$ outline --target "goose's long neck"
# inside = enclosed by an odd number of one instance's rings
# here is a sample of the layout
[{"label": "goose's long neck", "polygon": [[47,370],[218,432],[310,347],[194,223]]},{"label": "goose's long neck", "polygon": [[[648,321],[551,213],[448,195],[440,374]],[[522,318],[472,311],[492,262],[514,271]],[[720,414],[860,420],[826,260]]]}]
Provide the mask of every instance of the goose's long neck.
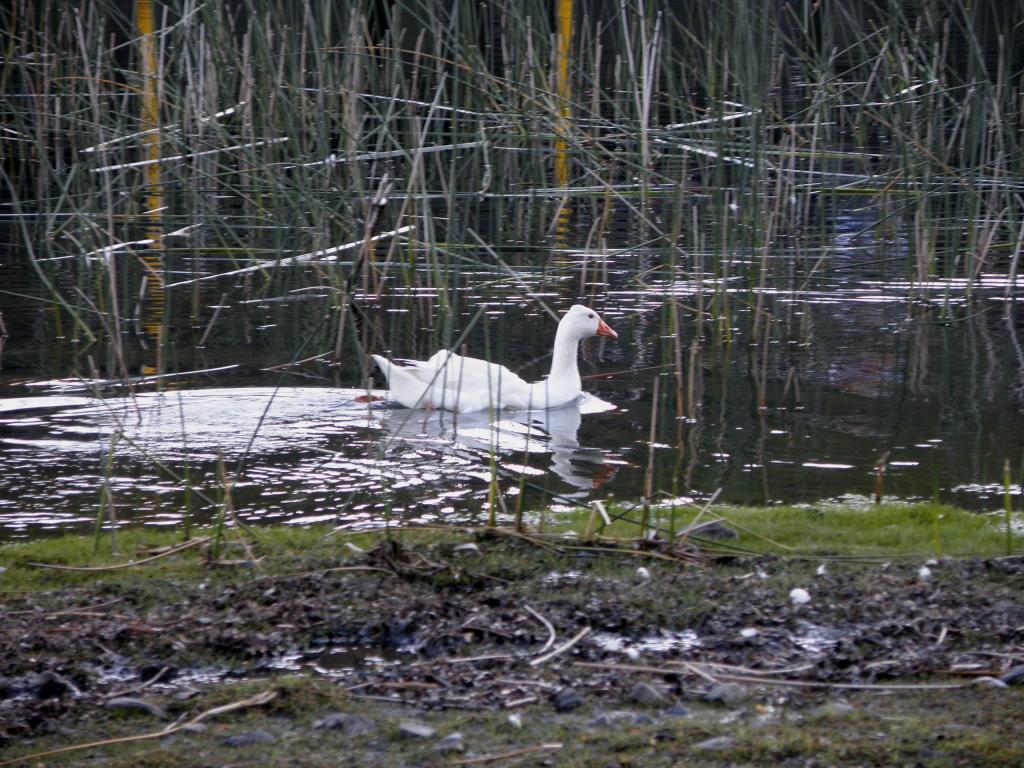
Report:
[{"label": "goose's long neck", "polygon": [[572,384],[577,391],[581,388],[581,381],[578,366],[578,353],[579,339],[572,337],[564,326],[560,325],[557,329],[553,348],[551,368],[548,381],[563,384]]}]

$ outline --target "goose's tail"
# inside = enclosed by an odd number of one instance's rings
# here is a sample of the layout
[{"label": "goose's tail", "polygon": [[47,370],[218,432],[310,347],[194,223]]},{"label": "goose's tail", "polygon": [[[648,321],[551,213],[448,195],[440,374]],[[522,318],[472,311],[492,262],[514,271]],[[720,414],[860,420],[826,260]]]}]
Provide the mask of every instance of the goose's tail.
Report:
[{"label": "goose's tail", "polygon": [[371,357],[386,379],[390,382],[392,366],[390,361],[378,354],[370,354]]}]

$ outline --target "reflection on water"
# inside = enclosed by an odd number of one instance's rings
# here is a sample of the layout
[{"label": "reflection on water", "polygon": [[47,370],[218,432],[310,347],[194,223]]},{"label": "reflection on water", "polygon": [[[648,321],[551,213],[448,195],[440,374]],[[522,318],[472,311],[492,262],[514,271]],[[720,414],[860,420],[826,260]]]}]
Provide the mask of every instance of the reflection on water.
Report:
[{"label": "reflection on water", "polygon": [[[455,414],[442,411],[411,411],[404,409],[385,409],[372,412],[375,422],[387,436],[385,451],[400,445],[402,454],[407,457],[423,447],[447,446],[450,451],[468,451],[477,456],[489,455],[491,451],[507,457],[519,457],[519,464],[512,459],[501,462],[504,468],[531,476],[544,475],[546,471],[531,461],[532,454],[550,454],[550,470],[567,484],[582,489],[594,488],[598,472],[605,471],[604,452],[599,449],[581,447],[577,437],[584,415],[614,410],[614,406],[595,397],[584,395],[580,400],[557,409],[532,411],[509,411],[494,417],[482,412]],[[489,480],[489,471],[485,467],[474,472],[483,480]]]},{"label": "reflection on water", "polygon": [[519,476],[567,494],[593,487],[606,472],[602,451],[581,446],[577,436],[584,415],[615,408],[593,396],[549,412],[507,412],[495,415],[414,411],[359,403],[360,391],[319,388],[196,389],[105,398],[61,396],[0,399],[0,454],[6,471],[0,474],[0,524],[13,533],[64,527],[93,520],[104,484],[113,492],[115,518],[165,525],[179,524],[186,481],[201,499],[196,511],[209,517],[219,496],[218,461],[224,460],[229,473],[238,473],[232,490],[235,509],[242,520],[326,521],[359,526],[379,526],[395,515],[405,520],[476,519],[484,510],[493,454],[500,483],[512,485]]}]

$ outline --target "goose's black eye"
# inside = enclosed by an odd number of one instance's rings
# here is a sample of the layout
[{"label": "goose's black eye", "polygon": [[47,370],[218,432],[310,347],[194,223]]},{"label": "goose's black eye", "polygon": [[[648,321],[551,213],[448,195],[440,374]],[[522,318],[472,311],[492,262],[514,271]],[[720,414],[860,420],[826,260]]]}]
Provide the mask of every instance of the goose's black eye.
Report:
[{"label": "goose's black eye", "polygon": [[594,314],[593,313],[589,313],[588,315],[588,319],[592,319],[594,318]]}]

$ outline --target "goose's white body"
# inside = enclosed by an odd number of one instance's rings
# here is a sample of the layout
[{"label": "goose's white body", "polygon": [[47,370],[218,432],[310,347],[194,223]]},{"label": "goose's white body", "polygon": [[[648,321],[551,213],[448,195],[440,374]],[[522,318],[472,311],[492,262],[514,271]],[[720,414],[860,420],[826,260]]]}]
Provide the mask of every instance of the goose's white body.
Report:
[{"label": "goose's white body", "polygon": [[443,349],[424,361],[397,360],[392,362],[377,354],[372,357],[387,379],[391,398],[408,408],[420,408],[467,412],[489,409],[544,409],[560,407],[574,400],[581,392],[581,381],[577,361],[579,340],[599,335],[614,338],[618,335],[593,311],[582,305],[573,305],[559,323],[555,337],[550,375],[542,381],[529,383],[505,367],[485,360],[462,356]]}]

